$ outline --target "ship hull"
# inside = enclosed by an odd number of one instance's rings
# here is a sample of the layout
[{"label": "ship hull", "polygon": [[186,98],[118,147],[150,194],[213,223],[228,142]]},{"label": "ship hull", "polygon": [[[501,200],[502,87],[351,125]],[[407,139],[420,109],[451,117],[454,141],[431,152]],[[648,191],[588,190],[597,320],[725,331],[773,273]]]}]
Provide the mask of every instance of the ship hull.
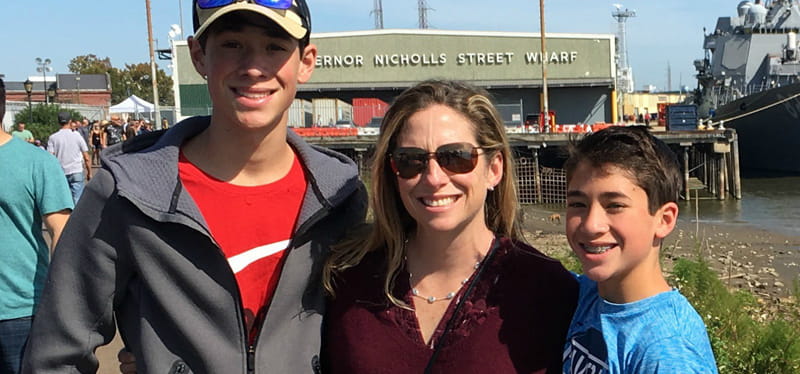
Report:
[{"label": "ship hull", "polygon": [[713,119],[714,123],[723,121],[725,127],[736,129],[738,136],[741,169],[750,172],[765,172],[792,175],[800,174],[800,84],[792,84],[760,92],[731,102],[718,108]]}]

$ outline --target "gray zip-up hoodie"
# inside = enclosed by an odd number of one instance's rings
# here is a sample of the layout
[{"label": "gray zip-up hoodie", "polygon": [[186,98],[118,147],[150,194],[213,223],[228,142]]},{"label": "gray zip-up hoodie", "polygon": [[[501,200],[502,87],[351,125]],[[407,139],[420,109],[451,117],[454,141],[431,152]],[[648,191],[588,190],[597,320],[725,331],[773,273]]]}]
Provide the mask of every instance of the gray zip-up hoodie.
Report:
[{"label": "gray zip-up hoodie", "polygon": [[200,211],[178,179],[179,146],[209,126],[209,117],[196,117],[183,121],[166,132],[143,135],[103,153],[103,167],[88,186],[72,215],[57,246],[24,357],[23,373],[94,373],[98,367],[94,349],[113,340],[116,322],[127,348],[136,355],[138,373],[308,373],[317,370],[325,299],[320,279],[322,264],[329,248],[346,230],[365,218],[366,195],[353,162],[339,153],[309,145],[290,130],[287,139],[301,159],[309,183],[281,276],[255,345],[248,347],[238,286],[224,255],[213,239]]}]

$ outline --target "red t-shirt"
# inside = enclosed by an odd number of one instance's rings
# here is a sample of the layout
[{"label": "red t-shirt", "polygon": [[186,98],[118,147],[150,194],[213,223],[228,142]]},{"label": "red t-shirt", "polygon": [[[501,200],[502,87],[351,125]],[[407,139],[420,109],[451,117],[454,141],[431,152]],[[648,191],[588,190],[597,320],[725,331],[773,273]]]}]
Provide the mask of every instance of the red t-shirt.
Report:
[{"label": "red t-shirt", "polygon": [[278,282],[284,257],[295,227],[306,188],[306,178],[297,156],[289,173],[281,179],[269,184],[257,186],[237,186],[212,177],[195,166],[181,153],[179,160],[179,173],[181,181],[198,206],[208,226],[212,236],[226,257],[236,278],[240,291],[246,326],[252,342],[258,329],[256,322],[262,320]]}]

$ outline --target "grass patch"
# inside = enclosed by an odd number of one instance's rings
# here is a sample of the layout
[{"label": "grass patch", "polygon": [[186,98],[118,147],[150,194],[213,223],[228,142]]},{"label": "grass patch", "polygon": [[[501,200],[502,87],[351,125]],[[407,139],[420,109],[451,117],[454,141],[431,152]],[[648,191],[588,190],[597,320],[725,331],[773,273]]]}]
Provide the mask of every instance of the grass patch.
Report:
[{"label": "grass patch", "polygon": [[795,311],[773,315],[762,310],[756,298],[751,293],[743,291],[729,291],[706,262],[701,257],[697,261],[678,259],[674,265],[670,279],[670,283],[681,291],[689,300],[705,321],[713,350],[721,374],[746,373],[773,374],[800,374],[800,321],[797,310],[799,306],[796,297],[788,310]]}]

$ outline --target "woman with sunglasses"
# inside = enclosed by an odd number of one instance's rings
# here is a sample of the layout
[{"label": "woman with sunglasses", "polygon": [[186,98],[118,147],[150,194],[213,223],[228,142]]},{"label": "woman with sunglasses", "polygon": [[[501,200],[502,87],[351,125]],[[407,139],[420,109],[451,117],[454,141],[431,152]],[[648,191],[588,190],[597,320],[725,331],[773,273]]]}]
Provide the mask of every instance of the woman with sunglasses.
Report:
[{"label": "woman with sunglasses", "polygon": [[383,120],[371,172],[371,199],[375,221],[333,252],[323,273],[331,298],[326,315],[323,360],[324,373],[411,373],[560,372],[562,346],[576,302],[577,290],[574,278],[558,263],[524,243],[519,228],[513,162],[503,123],[485,90],[452,81],[425,81],[403,92],[392,105]]}]

